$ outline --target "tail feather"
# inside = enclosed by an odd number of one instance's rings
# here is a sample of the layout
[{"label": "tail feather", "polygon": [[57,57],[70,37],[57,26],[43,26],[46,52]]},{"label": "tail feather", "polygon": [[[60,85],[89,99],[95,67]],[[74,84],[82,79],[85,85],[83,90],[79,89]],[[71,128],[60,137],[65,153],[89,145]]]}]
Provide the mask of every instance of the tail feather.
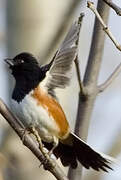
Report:
[{"label": "tail feather", "polygon": [[[111,161],[106,158],[105,158],[99,153],[94,150],[78,137],[75,134],[71,133],[70,132],[70,136],[65,141],[61,142],[59,142],[59,145],[55,148],[53,152],[56,157],[61,159],[62,164],[65,166],[71,166],[74,170],[77,166],[78,164],[78,160],[86,169],[92,168],[97,171],[102,170],[106,172],[108,172],[108,168],[109,169],[113,170],[110,166]],[[50,150],[52,146],[49,145],[51,144],[45,143],[44,143],[46,148],[47,146],[48,150]]]},{"label": "tail feather", "polygon": [[98,171],[101,169],[102,169],[102,170],[107,172],[107,169],[111,169],[112,171],[112,169],[109,165],[111,162],[107,159],[105,158],[99,153],[94,150],[79,138],[74,134],[71,134],[73,138],[73,146],[75,150],[76,148],[76,156],[78,160],[85,168],[89,169],[90,167]]}]

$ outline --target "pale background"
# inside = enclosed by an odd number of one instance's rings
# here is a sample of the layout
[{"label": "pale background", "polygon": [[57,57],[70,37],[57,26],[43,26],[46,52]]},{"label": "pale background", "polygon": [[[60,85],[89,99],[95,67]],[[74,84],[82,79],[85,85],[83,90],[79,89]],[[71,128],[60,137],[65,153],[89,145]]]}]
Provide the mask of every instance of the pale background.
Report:
[{"label": "pale background", "polygon": [[[16,6],[16,8],[11,4],[16,2],[12,0],[10,5],[9,1],[0,0],[0,88],[0,97],[7,103],[9,103],[9,99],[11,92],[11,84],[13,82],[9,73],[7,73],[8,70],[4,64],[3,59],[9,56],[12,57],[17,53],[24,51],[29,51],[37,55],[43,51],[52,36],[57,25],[64,11],[68,7],[64,0],[59,1],[55,0],[52,3],[48,0],[34,1],[34,7],[29,0],[24,1],[17,1]],[[88,143],[94,147],[98,151],[113,155],[119,162],[115,165],[113,165],[114,171],[108,174],[104,173],[97,173],[92,170],[84,170],[84,180],[92,179],[108,180],[121,180],[121,130],[121,73],[110,87],[106,91],[99,95],[96,101],[92,117],[91,119],[88,137]],[[5,157],[1,158],[0,161],[2,165],[0,165],[1,169],[5,171],[6,166],[9,166],[15,169],[18,179],[33,179],[33,177],[40,180],[40,176],[45,175],[45,179],[54,179],[50,174],[38,168],[39,163],[27,149],[23,147],[19,139],[10,131],[9,137],[5,138],[3,127],[8,130],[7,122],[0,120],[0,133],[2,138],[0,138],[1,144],[1,151]],[[83,7],[77,9],[76,18],[82,10],[85,14],[82,29],[80,35],[80,61],[81,73],[83,75],[89,51],[91,41],[94,19],[94,15],[90,10],[86,8],[86,3],[84,3]],[[76,115],[78,92],[78,84],[76,78],[75,69],[73,66],[73,74],[70,87],[69,87],[64,90],[56,90],[60,98],[60,102],[66,114],[72,128],[73,130]],[[102,65],[99,78],[99,83],[103,82],[120,62],[121,60],[121,53],[114,46],[110,39],[106,36],[105,46]],[[109,24],[108,22],[109,27],[119,43],[121,42],[121,17],[118,17],[112,9],[110,11]],[[121,0],[115,0],[115,3],[121,7]],[[8,24],[9,20],[7,20],[12,17],[17,19]],[[12,160],[16,157],[17,153],[17,161]],[[3,179],[9,179],[8,175]],[[26,18],[23,19],[24,12]],[[19,11],[15,9],[19,7]],[[8,81],[11,80],[11,83]],[[4,158],[8,159],[4,160]]]}]

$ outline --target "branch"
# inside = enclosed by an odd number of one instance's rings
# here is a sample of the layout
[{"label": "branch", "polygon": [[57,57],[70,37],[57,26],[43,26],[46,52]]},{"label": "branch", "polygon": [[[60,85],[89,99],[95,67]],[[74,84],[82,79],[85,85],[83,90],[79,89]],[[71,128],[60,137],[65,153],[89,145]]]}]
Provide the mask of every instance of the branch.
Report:
[{"label": "branch", "polygon": [[[111,40],[112,40],[114,44],[117,48],[117,49],[121,51],[121,45],[119,45],[115,38],[112,34],[108,27],[107,26],[104,22],[100,15],[94,6],[93,2],[88,1],[88,8],[89,8],[93,11],[100,23],[103,27],[103,29],[107,34]],[[98,86],[98,90],[99,92],[103,92],[113,81],[118,75],[120,73],[121,69],[121,62],[110,76],[102,85]],[[108,4],[109,2],[109,0],[108,0]]]},{"label": "branch", "polygon": [[[80,92],[79,96],[78,107],[76,121],[75,129],[75,133],[84,140],[86,140],[88,134],[88,130],[91,117],[93,109],[97,94],[97,85],[98,77],[101,65],[103,52],[104,46],[105,34],[101,30],[101,26],[99,22],[96,17],[95,22],[93,34],[90,51],[88,59],[87,65],[84,76],[83,84],[86,91],[86,95],[82,96]],[[97,7],[102,17],[105,21],[106,22],[108,21],[109,9],[109,8],[104,2],[99,0],[98,2],[98,6]],[[78,166],[78,167],[75,171],[71,169],[70,171],[69,178],[71,180],[80,180],[81,174],[82,174],[81,170],[82,166]]]},{"label": "branch", "polygon": [[121,51],[121,45],[118,43],[113,35],[106,24],[104,22],[100,15],[95,7],[93,2],[88,1],[88,9],[89,7],[96,16],[103,28],[103,29],[105,32],[109,37],[112,41],[116,47],[117,49]]},{"label": "branch", "polygon": [[115,79],[119,74],[121,71],[121,62],[116,68],[114,71],[104,83],[98,86],[99,92],[103,92]]},{"label": "branch", "polygon": [[85,93],[82,81],[81,80],[81,76],[79,63],[78,56],[76,56],[75,61],[74,59],[75,64],[77,77],[80,90],[80,92],[83,96]]},{"label": "branch", "polygon": [[117,14],[117,15],[121,16],[121,8],[114,3],[109,1],[110,0],[103,0],[106,4],[110,6]]},{"label": "branch", "polygon": [[[83,84],[81,80],[81,73],[79,63],[78,54],[75,58],[74,62],[75,62],[76,71],[77,75],[78,83],[80,88],[80,92],[83,96],[85,94]],[[81,30],[81,27],[84,15],[85,14],[81,13],[78,19],[78,24],[81,26],[79,26]],[[79,43],[79,34],[78,37],[76,44],[78,47]],[[80,29],[79,32],[80,34]]]},{"label": "branch", "polygon": [[22,141],[23,135],[23,133],[24,133],[24,140],[23,144],[31,150],[34,155],[38,158],[43,165],[45,170],[47,170],[51,172],[57,179],[58,180],[68,180],[68,179],[65,175],[61,169],[54,160],[50,158],[51,159],[46,159],[41,152],[38,146],[35,142],[31,137],[31,136],[25,133],[24,132],[25,131],[25,129],[23,125],[20,120],[15,117],[10,111],[6,105],[5,105],[1,99],[0,100],[0,111],[1,115],[5,118],[10,125],[18,135]]}]

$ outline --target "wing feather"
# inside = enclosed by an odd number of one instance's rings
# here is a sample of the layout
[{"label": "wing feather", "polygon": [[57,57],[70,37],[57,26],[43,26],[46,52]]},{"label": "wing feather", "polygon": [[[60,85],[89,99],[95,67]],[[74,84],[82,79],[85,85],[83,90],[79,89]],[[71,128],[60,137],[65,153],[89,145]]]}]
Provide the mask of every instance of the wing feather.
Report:
[{"label": "wing feather", "polygon": [[70,30],[64,40],[62,44],[56,54],[53,60],[52,66],[51,66],[49,71],[48,72],[46,76],[46,84],[45,84],[48,89],[48,90],[52,90],[52,91],[56,88],[64,88],[69,84],[70,78],[70,72],[72,65],[73,62],[77,54],[77,50],[78,46],[76,42],[77,42],[79,38],[80,24],[78,24],[77,22],[73,24]]}]

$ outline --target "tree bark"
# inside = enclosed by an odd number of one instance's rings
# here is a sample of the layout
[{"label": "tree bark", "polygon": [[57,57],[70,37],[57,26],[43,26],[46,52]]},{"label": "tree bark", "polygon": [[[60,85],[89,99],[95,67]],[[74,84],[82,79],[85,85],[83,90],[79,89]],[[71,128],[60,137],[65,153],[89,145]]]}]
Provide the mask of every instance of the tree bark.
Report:
[{"label": "tree bark", "polygon": [[[105,39],[105,34],[101,28],[101,26],[99,22],[96,17],[94,27],[92,41],[89,56],[86,69],[85,72],[83,83],[85,93],[84,95],[80,94],[79,95],[78,109],[77,114],[77,118],[75,128],[75,133],[84,140],[86,140],[87,139],[89,126],[90,121],[94,106],[94,105],[97,95],[98,90],[97,85],[98,81],[98,77],[100,70],[101,65]],[[104,2],[99,0],[98,2],[97,9],[101,16],[104,20],[106,23],[108,20],[109,12],[109,8]],[[83,167],[79,166],[78,167],[76,170],[77,171],[70,169],[69,172],[69,179],[72,180],[80,180],[82,175],[81,168]]]}]

